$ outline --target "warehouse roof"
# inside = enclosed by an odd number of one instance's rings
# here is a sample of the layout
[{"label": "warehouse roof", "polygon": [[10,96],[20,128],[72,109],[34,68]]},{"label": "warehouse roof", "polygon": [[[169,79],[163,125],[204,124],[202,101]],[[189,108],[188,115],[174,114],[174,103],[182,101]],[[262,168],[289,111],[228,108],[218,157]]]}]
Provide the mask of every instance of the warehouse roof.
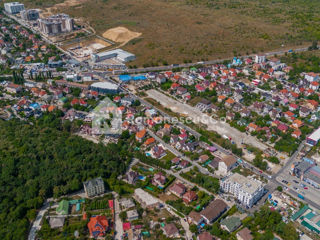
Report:
[{"label": "warehouse roof", "polygon": [[302,215],[310,208],[308,207],[310,206],[306,205],[303,207],[293,215],[292,215],[291,219],[294,221],[296,220]]},{"label": "warehouse roof", "polygon": [[101,52],[96,54],[99,57],[109,56],[113,56],[118,58],[123,59],[130,57],[135,57],[135,55],[126,51],[125,51],[121,49],[113,49],[115,50]]},{"label": "warehouse roof", "polygon": [[118,85],[108,82],[96,82],[98,83],[93,83],[91,86],[91,87],[103,89],[118,90]]},{"label": "warehouse roof", "polygon": [[319,128],[313,132],[308,138],[314,140],[314,141],[318,141],[320,138],[320,128]]}]

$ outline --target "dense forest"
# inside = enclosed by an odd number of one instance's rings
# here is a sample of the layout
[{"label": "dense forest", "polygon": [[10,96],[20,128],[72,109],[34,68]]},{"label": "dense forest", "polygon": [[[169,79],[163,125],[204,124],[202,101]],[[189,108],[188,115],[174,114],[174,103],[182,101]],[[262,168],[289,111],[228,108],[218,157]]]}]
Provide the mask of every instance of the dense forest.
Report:
[{"label": "dense forest", "polygon": [[100,144],[95,144],[70,133],[70,123],[63,124],[57,115],[50,114],[33,123],[33,125],[16,120],[6,121],[0,121],[0,235],[0,239],[26,239],[30,223],[36,216],[36,210],[41,207],[45,199],[52,196],[56,197],[73,192],[82,188],[82,182],[88,179],[101,176],[105,179],[116,176],[124,172],[131,157],[130,144],[123,144],[124,136],[119,140],[118,144],[110,144],[107,146]]}]

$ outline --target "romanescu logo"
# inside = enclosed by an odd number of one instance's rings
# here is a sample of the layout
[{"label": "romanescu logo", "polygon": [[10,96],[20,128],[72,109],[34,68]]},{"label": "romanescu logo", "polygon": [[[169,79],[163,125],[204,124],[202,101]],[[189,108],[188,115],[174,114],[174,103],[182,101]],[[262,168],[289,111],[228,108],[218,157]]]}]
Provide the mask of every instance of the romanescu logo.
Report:
[{"label": "romanescu logo", "polygon": [[106,135],[118,135],[122,133],[122,113],[121,111],[114,102],[107,97],[101,101],[97,107],[93,110],[92,129],[94,134],[101,135],[105,134]]}]

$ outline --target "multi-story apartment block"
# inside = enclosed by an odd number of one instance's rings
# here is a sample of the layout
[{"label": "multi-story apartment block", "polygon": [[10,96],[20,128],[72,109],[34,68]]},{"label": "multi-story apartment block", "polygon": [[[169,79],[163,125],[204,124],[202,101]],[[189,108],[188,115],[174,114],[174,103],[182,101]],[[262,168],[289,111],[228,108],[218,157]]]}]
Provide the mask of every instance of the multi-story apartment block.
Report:
[{"label": "multi-story apartment block", "polygon": [[38,21],[39,29],[43,34],[50,35],[56,35],[58,34],[70,32],[74,30],[74,20],[67,15],[65,14],[57,14],[59,15],[55,15],[48,17],[50,18],[40,19]]},{"label": "multi-story apartment block", "polygon": [[27,9],[29,10],[25,10],[21,11],[21,18],[26,21],[35,21],[39,19],[39,11],[36,9]]},{"label": "multi-story apartment block", "polygon": [[229,176],[221,180],[221,182],[220,186],[222,191],[224,192],[233,194],[235,198],[245,206],[249,208],[250,208],[263,196],[264,192],[264,187],[262,183],[258,180],[253,179],[245,177],[237,173],[234,174]]},{"label": "multi-story apartment block", "polygon": [[24,4],[17,2],[11,2],[9,3],[5,3],[4,5],[5,11],[11,14],[15,14],[19,13],[25,9],[24,6]]},{"label": "multi-story apartment block", "polygon": [[92,197],[98,195],[99,195],[105,192],[104,182],[103,181],[101,177],[96,178],[91,180],[89,180],[83,183],[85,192],[87,196],[88,197]]},{"label": "multi-story apartment block", "polygon": [[264,55],[256,55],[255,58],[255,63],[260,63],[258,64],[265,62],[266,60],[266,56]]}]

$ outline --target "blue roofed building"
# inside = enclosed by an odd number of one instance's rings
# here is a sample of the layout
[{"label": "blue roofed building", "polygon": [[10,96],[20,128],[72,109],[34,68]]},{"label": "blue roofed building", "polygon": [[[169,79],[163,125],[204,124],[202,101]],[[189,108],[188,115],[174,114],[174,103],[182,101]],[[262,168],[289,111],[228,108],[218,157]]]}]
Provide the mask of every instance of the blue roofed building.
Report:
[{"label": "blue roofed building", "polygon": [[119,78],[120,81],[125,82],[130,81],[132,79],[130,75],[120,75]]},{"label": "blue roofed building", "polygon": [[136,76],[132,77],[132,80],[136,81],[139,80],[146,80],[147,78],[143,75],[138,75],[140,76]]}]

